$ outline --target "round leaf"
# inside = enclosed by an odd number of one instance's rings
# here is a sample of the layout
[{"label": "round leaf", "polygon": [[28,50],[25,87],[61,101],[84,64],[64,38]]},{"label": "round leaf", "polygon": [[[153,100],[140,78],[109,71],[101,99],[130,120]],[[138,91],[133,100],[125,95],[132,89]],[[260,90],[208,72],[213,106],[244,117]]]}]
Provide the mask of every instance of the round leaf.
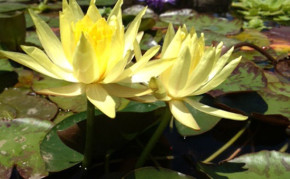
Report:
[{"label": "round leaf", "polygon": [[0,121],[0,169],[1,173],[6,173],[6,176],[1,175],[0,177],[4,179],[10,178],[11,172],[14,166],[15,166],[22,177],[27,178],[40,178],[48,175],[48,172],[46,171],[44,162],[40,154],[39,145],[40,141],[42,140],[48,129],[52,127],[52,124],[48,121],[39,120],[31,118],[20,118],[10,121]]}]

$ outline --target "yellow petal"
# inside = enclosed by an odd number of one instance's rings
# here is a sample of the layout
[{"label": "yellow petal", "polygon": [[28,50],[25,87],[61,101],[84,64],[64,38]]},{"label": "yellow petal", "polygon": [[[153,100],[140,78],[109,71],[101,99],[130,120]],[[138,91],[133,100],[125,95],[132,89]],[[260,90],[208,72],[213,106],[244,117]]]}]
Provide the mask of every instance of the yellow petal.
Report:
[{"label": "yellow petal", "polygon": [[31,10],[29,10],[29,12],[36,27],[36,31],[38,35],[40,41],[45,51],[51,60],[57,65],[63,68],[68,70],[72,70],[72,66],[67,60],[63,50],[62,45],[59,40],[56,36],[52,31],[48,25],[41,19]]},{"label": "yellow petal", "polygon": [[106,90],[99,84],[89,84],[91,85],[87,85],[87,89],[86,91],[87,97],[90,101],[93,104],[101,111],[106,115],[111,118],[115,118],[115,108],[116,104],[112,97],[108,94]]},{"label": "yellow petal", "polygon": [[76,1],[77,0],[69,0],[69,6],[74,15],[74,19],[80,20],[81,19],[85,16],[84,15],[81,8],[80,7]]},{"label": "yellow petal", "polygon": [[173,25],[170,23],[168,27],[168,29],[164,39],[164,42],[162,47],[161,56],[163,56],[168,46],[174,37],[175,33]]},{"label": "yellow petal", "polygon": [[74,74],[77,79],[81,82],[88,84],[93,82],[99,78],[99,73],[96,55],[92,46],[85,37],[86,36],[82,35],[74,53],[73,58]]},{"label": "yellow petal", "polygon": [[[6,57],[13,60],[18,63],[19,63],[38,72],[53,78],[58,79],[63,79],[54,74],[49,71],[42,66],[31,57],[25,54],[16,52],[12,52],[4,51],[0,50],[0,54],[1,54]],[[40,58],[39,60],[41,60]]]},{"label": "yellow petal", "polygon": [[147,88],[137,88],[129,87],[117,84],[106,84],[108,85],[103,85],[103,86],[108,93],[113,96],[120,97],[128,98],[140,96],[146,95],[151,93],[151,90]]},{"label": "yellow petal", "polygon": [[181,28],[179,28],[176,33],[174,37],[166,49],[163,54],[164,55],[160,57],[162,58],[176,58],[178,56],[180,48],[185,36],[184,32],[182,32]]},{"label": "yellow petal", "polygon": [[182,96],[178,96],[179,93],[180,95],[180,90],[181,90],[185,87],[189,74],[189,72],[191,64],[191,56],[190,52],[188,48],[185,48],[178,58],[177,59],[171,70],[170,79],[168,82],[168,90],[171,95],[175,97],[184,97]]},{"label": "yellow petal", "polygon": [[121,7],[123,3],[123,0],[118,0],[111,12],[108,18],[108,22],[110,25],[110,22],[114,16],[115,16],[115,17],[117,20],[118,25],[121,27],[122,25],[122,12]]},{"label": "yellow petal", "polygon": [[125,34],[125,47],[124,52],[125,52],[130,49],[132,49],[134,41],[135,41],[138,31],[141,21],[142,17],[145,13],[147,8],[145,8],[140,12],[139,12],[137,16],[135,18],[130,24]]},{"label": "yellow petal", "polygon": [[207,81],[209,73],[210,73],[213,67],[215,55],[215,50],[214,52],[213,48],[208,48],[210,49],[207,49],[199,63],[192,73],[188,75],[190,75],[185,88],[186,88],[183,92],[183,94],[187,96],[188,94],[192,93],[198,89],[199,89],[201,85],[205,83],[205,81]]},{"label": "yellow petal", "polygon": [[173,101],[169,101],[169,104],[170,110],[172,114],[175,118],[177,120],[182,124],[186,126],[195,130],[200,130],[200,128],[198,124],[196,122],[192,115],[187,108],[183,102],[178,100],[171,100]]},{"label": "yellow petal", "polygon": [[225,53],[222,57],[218,57],[217,56],[218,60],[214,66],[209,76],[209,79],[207,80],[211,80],[215,75],[219,73],[228,61],[234,49],[235,48],[231,48],[231,49],[226,52],[228,53]]},{"label": "yellow petal", "polygon": [[[148,62],[158,51],[160,47],[161,46],[155,46],[151,48],[141,57],[142,58],[130,67],[125,70],[118,79],[119,81],[123,81],[122,80],[130,77],[136,73],[139,73],[140,70],[143,70],[143,68]],[[149,80],[151,78],[150,76]]]},{"label": "yellow petal", "polygon": [[133,46],[134,46],[134,50],[135,56],[137,62],[140,61],[140,60],[142,56],[141,50],[139,44],[137,40],[135,40]]},{"label": "yellow petal", "polygon": [[188,98],[186,98],[183,100],[194,108],[200,111],[208,114],[211,115],[224,118],[236,120],[245,120],[249,117],[243,115],[230,112],[215,108],[198,102],[190,99]]},{"label": "yellow petal", "polygon": [[47,56],[43,51],[35,47],[31,46],[21,46],[21,47],[25,53],[26,53],[33,58],[34,58],[35,61],[48,71],[49,71],[59,77],[59,79],[62,79],[71,82],[78,82],[78,80],[74,77],[72,72],[68,72],[60,67],[56,66]]},{"label": "yellow petal", "polygon": [[94,1],[96,0],[91,0],[90,5],[88,9],[86,14],[90,17],[91,20],[95,22],[101,18],[102,18],[102,17],[99,11],[95,5]]},{"label": "yellow petal", "polygon": [[49,95],[64,96],[69,96],[67,97],[73,96],[77,96],[83,94],[85,91],[85,85],[84,85],[80,83],[76,83],[76,84],[69,85],[61,87],[46,89],[41,90],[37,91],[37,93]]},{"label": "yellow petal", "polygon": [[108,73],[107,73],[105,78],[102,82],[106,84],[109,83],[117,82],[121,80],[118,80],[119,77],[123,72],[125,68],[125,67],[127,64],[128,59],[132,58],[133,54],[132,52],[131,54],[129,50],[124,59],[118,60],[120,61],[116,64],[115,65],[111,70],[112,71],[108,71]]},{"label": "yellow petal", "polygon": [[136,83],[137,82],[147,82],[149,81],[151,77],[155,77],[159,75],[165,70],[171,66],[174,62],[174,59],[164,59],[162,60],[157,60],[149,61],[146,65],[145,67],[144,67],[133,75],[131,81]]},{"label": "yellow petal", "polygon": [[241,57],[240,57],[238,58],[237,58],[228,63],[214,78],[198,90],[197,91],[192,93],[191,95],[197,95],[205,93],[221,84],[223,82],[224,82],[237,66],[239,63],[241,59]]}]

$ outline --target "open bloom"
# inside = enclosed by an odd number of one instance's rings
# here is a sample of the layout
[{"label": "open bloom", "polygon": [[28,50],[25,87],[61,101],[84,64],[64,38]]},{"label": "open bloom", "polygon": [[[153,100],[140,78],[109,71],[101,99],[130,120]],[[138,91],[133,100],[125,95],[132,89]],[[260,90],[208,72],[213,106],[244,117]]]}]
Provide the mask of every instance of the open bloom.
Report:
[{"label": "open bloom", "polygon": [[[123,82],[131,82],[131,78],[137,73],[145,75],[147,81],[153,73],[156,75],[161,72],[167,67],[165,62],[148,62],[159,50],[158,46],[152,47],[142,56],[139,44],[142,34],[138,36],[138,29],[146,8],[139,13],[129,26],[125,33],[122,21],[121,7],[123,0],[118,0],[107,20],[102,17],[92,0],[87,12],[85,16],[75,0],[70,0],[70,2],[63,0],[63,9],[60,13],[60,30],[61,42],[56,36],[47,24],[36,15],[33,11],[29,11],[34,22],[39,39],[43,47],[44,51],[36,47],[28,46],[20,46],[26,54],[14,52],[0,51],[1,54],[15,61],[41,73],[54,78],[71,82],[71,85],[58,88],[49,89],[38,91],[41,93],[55,95],[70,96],[74,96],[86,93],[87,98],[99,109],[104,113],[110,117],[115,117],[115,102],[111,96],[124,97],[134,97],[148,93],[148,89],[141,89],[129,88],[130,84],[124,85],[119,85]],[[131,63],[134,53],[137,62],[133,64]],[[145,70],[150,68],[150,72]],[[142,67],[151,67],[145,69]]]},{"label": "open bloom", "polygon": [[225,54],[221,56],[222,42],[216,47],[211,47],[205,48],[203,33],[199,39],[194,30],[188,33],[186,27],[179,28],[176,34],[171,24],[166,34],[161,54],[161,58],[176,58],[176,59],[172,66],[166,70],[157,78],[152,78],[149,85],[154,92],[154,95],[157,99],[168,102],[171,112],[176,119],[184,125],[194,129],[199,129],[198,125],[185,105],[186,103],[200,111],[212,115],[225,118],[237,120],[244,120],[248,118],[242,115],[214,108],[191,99],[189,97],[203,94],[216,87],[224,81],[228,77],[238,64],[241,58],[237,58],[229,62],[229,58],[233,50],[233,48]]}]

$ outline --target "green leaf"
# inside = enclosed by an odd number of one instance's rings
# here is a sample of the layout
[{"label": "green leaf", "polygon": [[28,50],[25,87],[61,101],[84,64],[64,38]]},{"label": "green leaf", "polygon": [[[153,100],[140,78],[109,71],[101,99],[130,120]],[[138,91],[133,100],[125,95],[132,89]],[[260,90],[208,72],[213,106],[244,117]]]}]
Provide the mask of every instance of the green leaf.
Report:
[{"label": "green leaf", "polygon": [[18,3],[14,3],[6,2],[4,3],[0,3],[0,13],[8,12],[13,11],[22,10],[27,8],[28,6],[24,4]]},{"label": "green leaf", "polygon": [[58,110],[57,106],[54,104],[45,99],[38,96],[33,95],[29,95],[30,90],[26,89],[15,88],[11,88],[6,90],[1,94],[0,95],[0,103],[8,105],[13,108],[17,111],[17,118],[21,118],[26,117],[36,118],[44,120],[49,120],[53,119],[56,114]]},{"label": "green leaf", "polygon": [[261,69],[254,63],[250,61],[242,61],[228,78],[220,85],[211,91],[209,93],[214,96],[217,96],[223,94],[227,92],[250,91],[257,91],[262,89],[267,86],[267,81],[266,77],[265,77],[262,69]]},{"label": "green leaf", "polygon": [[183,174],[179,172],[164,168],[158,167],[159,168],[149,167],[143,167],[145,168],[140,168],[133,171],[128,174],[124,177],[121,179],[151,179],[149,178],[156,179],[194,179],[194,177],[187,175]]},{"label": "green leaf", "polygon": [[290,156],[289,154],[273,151],[262,151],[260,152],[243,155],[221,165],[217,166],[201,164],[199,166],[200,170],[206,174],[211,178],[216,179],[225,179],[229,178],[238,179],[243,179],[247,178],[254,179],[273,179],[271,178],[288,179],[290,176],[289,170],[290,162]]},{"label": "green leaf", "polygon": [[40,146],[41,155],[45,160],[46,167],[49,172],[58,172],[75,165],[81,161],[83,160],[83,155],[70,148],[61,141],[57,134],[57,131],[66,129],[81,121],[86,119],[86,113],[83,112],[69,117],[63,120],[52,128],[46,135]]},{"label": "green leaf", "polygon": [[113,5],[118,1],[116,0],[96,0],[95,4],[98,6],[108,6]]},{"label": "green leaf", "polygon": [[290,110],[289,105],[290,97],[286,96],[285,96],[282,94],[278,94],[268,89],[266,89],[266,90],[258,92],[266,102],[268,105],[268,110],[264,113],[267,114],[280,114],[290,119]]},{"label": "green leaf", "polygon": [[[212,129],[221,119],[221,118],[206,114],[199,111],[189,105],[186,105],[189,110],[196,121],[200,127],[200,130],[197,131],[187,127],[183,125],[179,122],[176,120],[175,119],[175,124],[179,134],[182,136],[192,136],[199,135],[208,131]],[[206,99],[208,102],[209,98],[208,100],[205,96],[203,99],[203,103]],[[200,101],[197,97],[195,100]],[[200,96],[199,98],[201,98]]]},{"label": "green leaf", "polygon": [[8,59],[0,59],[0,71],[11,71],[9,72],[13,71],[13,68],[10,63]]},{"label": "green leaf", "polygon": [[[96,111],[97,118],[97,122],[95,141],[97,150],[93,153],[96,155],[103,155],[106,151],[118,148],[133,138],[142,131],[152,124],[152,120],[156,120],[153,115],[155,110],[166,105],[162,102],[146,104],[135,102],[131,102],[120,112],[118,112],[115,119],[110,119],[102,114],[98,111]],[[62,142],[57,133],[61,135],[63,140],[68,140],[73,147],[77,148],[80,152],[82,149],[82,144],[83,140],[81,131],[83,124],[74,125],[86,119],[86,113],[83,112],[64,119],[53,127],[46,136],[41,145],[41,151],[44,158],[50,158],[46,160],[46,164],[48,171],[53,172],[60,171],[70,167],[82,161],[84,155],[70,148]],[[71,136],[72,131],[76,136]],[[75,141],[74,137],[75,137],[79,140]]]},{"label": "green leaf", "polygon": [[42,140],[48,129],[52,127],[52,124],[48,121],[43,121],[31,118],[19,118],[11,121],[0,121],[0,169],[0,173],[5,175],[1,175],[1,178],[5,179],[9,179],[12,171],[13,167],[17,166],[16,167],[21,176],[25,178],[41,178],[48,175],[48,172],[46,171],[44,162],[40,154],[39,145],[40,141]]},{"label": "green leaf", "polygon": [[49,96],[49,99],[53,102],[57,104],[59,108],[63,109],[67,111],[77,112],[81,112],[86,110],[87,100],[86,95],[80,95],[78,96],[71,97],[53,96]]},{"label": "green leaf", "polygon": [[59,87],[71,84],[71,83],[61,80],[59,80],[40,74],[39,74],[40,78],[41,79],[34,79],[33,82],[32,88],[34,91],[38,91],[39,90],[52,88]]},{"label": "green leaf", "polygon": [[207,30],[208,30],[212,31],[216,33],[225,35],[227,34],[238,33],[240,30],[242,26],[242,22],[238,20],[229,21],[229,20],[218,18],[212,16],[204,15],[197,15],[193,12],[188,10],[177,10],[179,11],[168,12],[160,15],[160,19],[165,22],[180,26],[184,24],[186,25],[188,29],[195,28],[195,30],[201,32]]},{"label": "green leaf", "polygon": [[26,29],[25,28],[25,22],[24,13],[22,12],[17,12],[13,14],[13,15],[5,17],[0,17],[0,22],[1,26],[0,31],[0,46],[5,50],[10,50],[14,51],[18,49],[20,45],[24,44],[25,38]]},{"label": "green leaf", "polygon": [[236,35],[232,36],[229,37],[232,38],[239,40],[243,42],[243,41],[251,43],[256,45],[260,47],[266,47],[270,45],[270,42],[266,35],[263,34],[257,30],[253,29],[247,29],[242,32]]}]

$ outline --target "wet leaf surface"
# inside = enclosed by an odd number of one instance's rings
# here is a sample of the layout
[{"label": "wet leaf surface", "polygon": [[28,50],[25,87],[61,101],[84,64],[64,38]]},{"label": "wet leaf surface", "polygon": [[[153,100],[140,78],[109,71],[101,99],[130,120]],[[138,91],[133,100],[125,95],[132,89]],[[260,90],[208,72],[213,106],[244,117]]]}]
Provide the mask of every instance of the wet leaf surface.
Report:
[{"label": "wet leaf surface", "polygon": [[56,114],[58,110],[57,106],[45,99],[38,96],[32,96],[28,94],[30,91],[26,89],[15,88],[11,88],[4,91],[4,92],[0,94],[0,103],[8,105],[17,111],[17,118],[28,117],[40,119],[45,120],[51,120]]},{"label": "wet leaf surface", "polygon": [[[133,138],[145,128],[151,125],[152,121],[155,120],[153,111],[164,106],[164,103],[155,103],[145,104],[134,102],[128,104],[128,106],[122,110],[122,113],[118,113],[116,119],[113,120],[100,114],[100,112],[96,111],[97,124],[95,137],[96,147],[95,155],[98,156],[109,150],[118,148]],[[48,171],[53,172],[60,171],[75,165],[84,159],[82,153],[81,155],[83,140],[83,132],[85,125],[85,123],[77,125],[76,124],[86,119],[86,113],[82,112],[69,117],[63,120],[53,127],[46,136],[41,145],[42,156],[48,160],[45,160]],[[79,151],[78,152],[66,146],[69,145]],[[62,136],[60,140],[58,134]],[[62,142],[63,139],[67,145]],[[135,114],[129,113],[130,112],[135,112]],[[144,112],[148,112],[147,116]]]},{"label": "wet leaf surface", "polygon": [[140,168],[133,171],[122,178],[125,179],[146,179],[150,178],[167,179],[194,179],[194,177],[180,173],[181,172],[178,172],[164,168],[145,167],[144,168]]},{"label": "wet leaf surface", "polygon": [[22,177],[27,178],[40,178],[48,175],[48,172],[46,171],[44,162],[40,154],[39,146],[40,142],[45,135],[47,130],[49,130],[52,126],[51,122],[29,118],[20,118],[8,121],[0,120],[0,174],[1,178],[5,179],[9,179],[11,174],[12,169],[14,165]]},{"label": "wet leaf surface", "polygon": [[242,61],[233,72],[223,83],[213,90],[208,93],[212,95],[216,96],[220,95],[226,92],[248,91],[256,91],[260,90],[265,87],[266,87],[267,83],[267,79],[264,75],[263,70],[259,68],[256,64],[250,61]]},{"label": "wet leaf surface", "polygon": [[256,179],[261,178],[265,179],[269,178],[273,178],[286,179],[290,177],[290,156],[289,154],[273,151],[263,151],[255,153],[248,154],[241,156],[223,164],[219,166],[214,166],[202,164],[199,165],[201,171],[206,173],[210,178],[218,178],[222,179],[231,178],[239,179],[250,178]]}]

